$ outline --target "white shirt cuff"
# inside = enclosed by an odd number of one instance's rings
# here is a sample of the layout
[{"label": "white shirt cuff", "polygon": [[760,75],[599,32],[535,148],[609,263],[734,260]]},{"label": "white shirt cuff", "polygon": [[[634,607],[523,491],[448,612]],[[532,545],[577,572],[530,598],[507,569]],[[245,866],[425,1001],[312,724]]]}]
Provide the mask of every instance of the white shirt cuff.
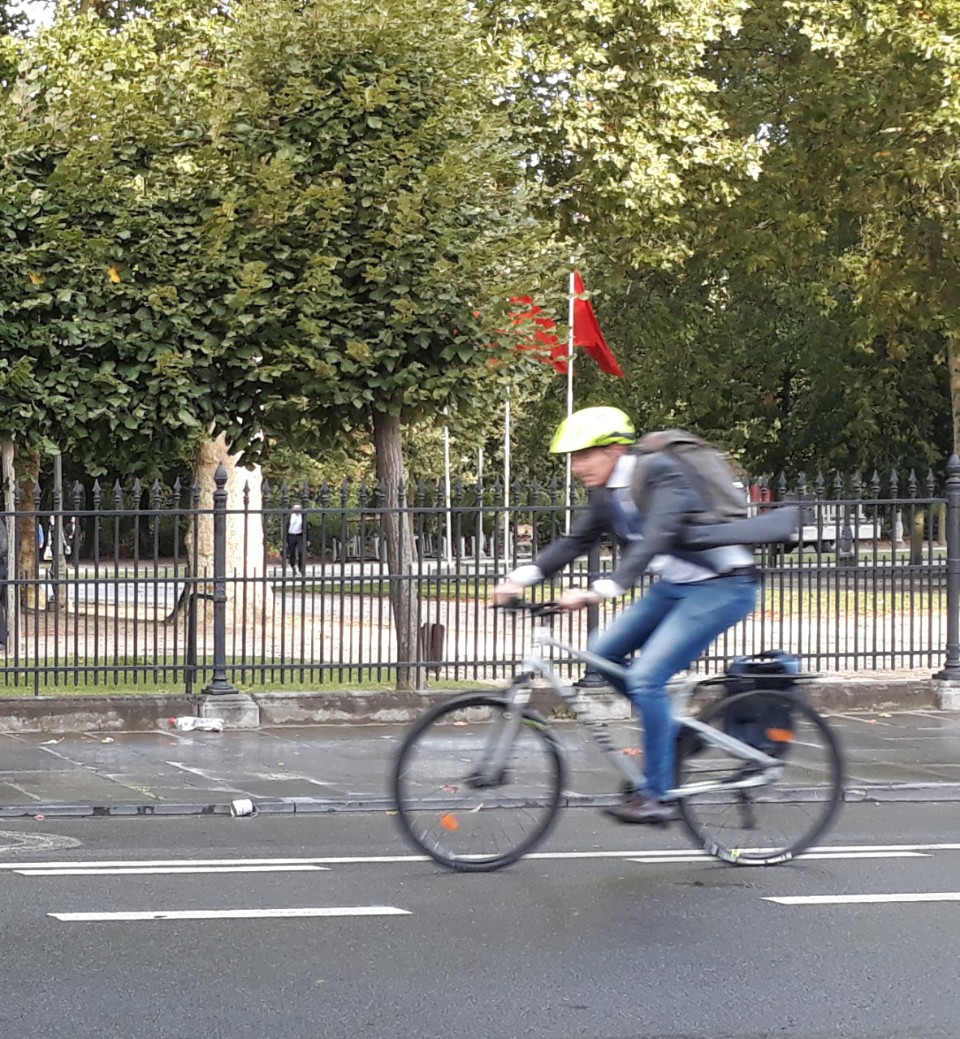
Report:
[{"label": "white shirt cuff", "polygon": [[507,579],[523,587],[528,587],[537,583],[543,580],[543,573],[538,566],[531,564],[526,564],[516,569],[507,575]]},{"label": "white shirt cuff", "polygon": [[617,584],[614,580],[607,578],[600,578],[591,585],[592,590],[604,598],[617,597],[625,594],[626,590]]}]

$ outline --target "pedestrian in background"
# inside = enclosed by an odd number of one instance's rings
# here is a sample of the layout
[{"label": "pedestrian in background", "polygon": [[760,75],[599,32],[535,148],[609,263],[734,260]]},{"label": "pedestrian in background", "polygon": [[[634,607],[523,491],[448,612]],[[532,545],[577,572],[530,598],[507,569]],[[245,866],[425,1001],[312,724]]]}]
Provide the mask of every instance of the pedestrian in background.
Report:
[{"label": "pedestrian in background", "polygon": [[81,546],[83,541],[83,531],[79,524],[76,516],[69,517],[69,519],[64,531],[64,555],[67,561],[73,564],[77,563]]},{"label": "pedestrian in background", "polygon": [[[46,609],[56,609],[60,594],[60,583],[59,578],[63,568],[67,550],[67,545],[62,526],[57,523],[57,517],[51,514],[46,532],[42,539],[43,550],[42,557],[44,562],[48,564],[47,571],[47,581],[45,585],[46,603]],[[41,535],[43,531],[41,526]]]},{"label": "pedestrian in background", "polygon": [[306,551],[307,521],[300,503],[294,503],[288,516],[286,527],[286,558],[295,574],[298,570],[303,577]]}]

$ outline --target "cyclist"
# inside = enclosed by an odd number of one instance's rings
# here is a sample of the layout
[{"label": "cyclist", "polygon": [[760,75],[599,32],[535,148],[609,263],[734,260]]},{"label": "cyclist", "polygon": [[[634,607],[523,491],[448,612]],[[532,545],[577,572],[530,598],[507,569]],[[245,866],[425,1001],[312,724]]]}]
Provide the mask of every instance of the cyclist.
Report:
[{"label": "cyclist", "polygon": [[[640,457],[629,450],[637,438],[633,423],[622,410],[612,407],[590,407],[575,412],[559,425],[549,449],[552,454],[570,454],[572,473],[588,488],[588,506],[573,522],[570,533],[553,541],[528,564],[518,567],[494,588],[495,602],[506,602],[522,593],[523,589],[552,576],[596,544],[604,534],[613,534],[624,548],[618,565],[609,576],[594,581],[590,587],[564,590],[558,602],[563,609],[578,610],[611,597],[624,595],[646,570],[660,578],[604,631],[591,633],[590,648],[600,656],[627,667],[625,682],[611,677],[609,682],[631,700],[641,715],[644,729],[645,787],[604,811],[623,823],[664,823],[673,818],[673,808],[664,798],[674,783],[675,728],[666,686],[672,676],[688,667],[718,635],[747,616],[756,607],[757,583],[752,552],[741,543],[688,552],[681,547],[683,526],[692,514],[708,510],[688,470],[664,451],[646,460],[643,513],[637,506],[633,476]],[[637,649],[643,651],[631,661],[626,658]]]}]

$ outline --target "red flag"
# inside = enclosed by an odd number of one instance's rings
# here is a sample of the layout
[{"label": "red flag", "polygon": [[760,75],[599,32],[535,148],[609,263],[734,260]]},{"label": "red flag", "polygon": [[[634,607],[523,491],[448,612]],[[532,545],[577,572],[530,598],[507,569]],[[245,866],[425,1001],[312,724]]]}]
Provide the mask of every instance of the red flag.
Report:
[{"label": "red flag", "polygon": [[521,350],[532,351],[539,361],[552,364],[558,372],[566,372],[566,362],[557,360],[565,351],[564,345],[553,331],[557,323],[543,313],[543,308],[535,304],[531,296],[512,297],[510,302],[528,308],[511,312],[510,322],[518,337],[515,348]]},{"label": "red flag", "polygon": [[574,280],[573,329],[574,345],[583,347],[605,373],[622,378],[623,372],[606,342],[600,329],[598,321],[590,301],[580,298],[585,292],[583,281],[579,272],[574,270]]}]

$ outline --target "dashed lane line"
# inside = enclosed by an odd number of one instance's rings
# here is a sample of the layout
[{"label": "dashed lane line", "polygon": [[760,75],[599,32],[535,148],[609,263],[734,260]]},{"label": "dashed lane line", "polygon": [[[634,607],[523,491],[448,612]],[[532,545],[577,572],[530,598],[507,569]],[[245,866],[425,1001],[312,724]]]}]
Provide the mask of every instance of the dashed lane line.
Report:
[{"label": "dashed lane line", "polygon": [[20,873],[27,871],[46,873],[62,869],[69,869],[83,872],[132,868],[137,870],[151,868],[173,870],[181,867],[190,869],[209,868],[242,868],[263,867],[273,869],[285,869],[297,867],[326,868],[333,860],[315,857],[283,858],[234,858],[213,859],[107,860],[31,862],[19,863],[12,862],[0,863],[0,871]]},{"label": "dashed lane line", "polygon": [[[796,858],[806,860],[840,860],[875,859],[929,858],[931,854],[915,851],[904,851],[902,852],[806,852]],[[705,852],[698,855],[693,854],[683,857],[676,856],[672,857],[638,856],[626,860],[644,864],[666,864],[702,861],[706,856]]]},{"label": "dashed lane line", "polygon": [[192,910],[170,910],[103,912],[50,912],[48,916],[62,922],[101,922],[213,920],[239,920],[274,918],[292,918],[392,916],[411,915],[409,911],[394,906],[368,906],[312,907],[257,909]]},{"label": "dashed lane line", "polygon": [[168,875],[191,874],[254,873],[279,872],[304,872],[329,871],[330,867],[313,864],[259,865],[236,864],[234,865],[202,866],[170,866],[166,867],[152,866],[102,867],[68,867],[49,869],[25,869],[12,871],[19,875],[28,876],[86,876],[115,875]]},{"label": "dashed lane line", "polygon": [[920,892],[914,893],[864,894],[796,896],[763,896],[763,900],[786,906],[844,905],[939,902],[960,902],[960,892]]}]

